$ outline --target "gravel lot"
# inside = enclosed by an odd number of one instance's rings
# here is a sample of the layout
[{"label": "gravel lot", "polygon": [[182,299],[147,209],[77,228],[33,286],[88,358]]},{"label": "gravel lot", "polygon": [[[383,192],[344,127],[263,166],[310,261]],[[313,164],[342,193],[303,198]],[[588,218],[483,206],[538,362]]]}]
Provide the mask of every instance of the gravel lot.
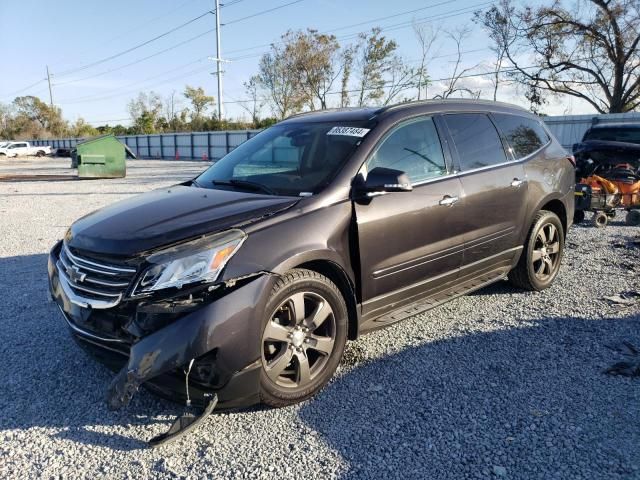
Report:
[{"label": "gravel lot", "polygon": [[[621,218],[604,230],[581,226],[571,229],[563,269],[555,286],[541,293],[523,293],[501,283],[351,343],[336,379],[315,398],[298,406],[278,410],[262,409],[212,415],[201,429],[173,444],[157,450],[146,449],[144,441],[166,429],[181,408],[142,391],[128,408],[115,414],[107,410],[102,397],[113,374],[84,354],[72,341],[55,305],[47,300],[46,253],[73,220],[97,208],[123,198],[189,178],[207,166],[202,162],[130,161],[127,179],[0,183],[0,296],[6,303],[0,311],[0,352],[5,372],[0,394],[0,478],[141,478],[451,478],[640,478],[640,379],[605,375],[602,370],[622,357],[605,346],[627,340],[640,347],[640,302],[622,307],[603,298],[620,292],[640,290],[640,250],[626,243],[640,234],[640,228],[623,226]],[[0,160],[0,174],[31,173],[69,173],[67,160]]]}]

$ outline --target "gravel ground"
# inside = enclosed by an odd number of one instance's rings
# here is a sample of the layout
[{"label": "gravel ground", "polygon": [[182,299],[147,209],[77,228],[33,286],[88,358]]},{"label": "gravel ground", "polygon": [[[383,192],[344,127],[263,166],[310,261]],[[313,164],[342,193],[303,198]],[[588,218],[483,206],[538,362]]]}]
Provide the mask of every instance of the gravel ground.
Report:
[{"label": "gravel ground", "polygon": [[[54,304],[47,300],[46,253],[74,219],[116,200],[191,177],[207,165],[200,162],[131,161],[127,178],[112,180],[0,183],[0,296],[6,303],[0,311],[0,354],[6,371],[0,393],[0,478],[127,478],[140,477],[171,478],[497,478],[640,478],[640,379],[605,375],[602,370],[622,357],[605,346],[627,340],[640,347],[640,302],[622,307],[603,298],[624,291],[639,291],[640,250],[626,243],[640,232],[617,221],[607,228],[577,227],[570,230],[563,268],[555,286],[541,293],[522,293],[503,282],[351,343],[337,376],[318,396],[301,405],[277,410],[257,408],[242,412],[212,415],[203,427],[174,444],[156,450],[146,449],[144,441],[166,429],[180,408],[142,391],[127,409],[113,414],[106,409],[102,396],[113,374],[81,352],[71,339]],[[0,173],[68,173],[66,160],[1,160]]]}]

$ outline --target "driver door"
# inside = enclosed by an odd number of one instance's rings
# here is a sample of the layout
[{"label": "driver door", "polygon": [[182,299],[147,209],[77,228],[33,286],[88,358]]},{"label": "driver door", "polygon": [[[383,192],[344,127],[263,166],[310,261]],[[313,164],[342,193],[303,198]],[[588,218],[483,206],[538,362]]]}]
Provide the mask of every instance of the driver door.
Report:
[{"label": "driver door", "polygon": [[413,191],[390,193],[354,201],[359,245],[363,309],[363,317],[379,315],[413,301],[444,284],[455,280],[462,262],[464,242],[464,217],[459,201],[462,197],[461,182],[453,175],[450,162],[446,161],[434,119],[426,116],[399,124],[387,133],[362,168],[361,175],[366,178],[366,173],[377,167],[384,167],[403,171],[408,174],[413,186]]}]

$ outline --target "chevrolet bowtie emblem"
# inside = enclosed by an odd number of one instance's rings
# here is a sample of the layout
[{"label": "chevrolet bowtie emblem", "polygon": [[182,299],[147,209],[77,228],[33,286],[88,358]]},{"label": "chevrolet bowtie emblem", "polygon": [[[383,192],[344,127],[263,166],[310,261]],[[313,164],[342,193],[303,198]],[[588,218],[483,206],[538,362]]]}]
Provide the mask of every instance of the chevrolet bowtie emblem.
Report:
[{"label": "chevrolet bowtie emblem", "polygon": [[73,266],[66,269],[66,272],[70,279],[75,283],[79,283],[84,281],[86,277],[86,273],[81,272],[78,268],[77,266]]}]

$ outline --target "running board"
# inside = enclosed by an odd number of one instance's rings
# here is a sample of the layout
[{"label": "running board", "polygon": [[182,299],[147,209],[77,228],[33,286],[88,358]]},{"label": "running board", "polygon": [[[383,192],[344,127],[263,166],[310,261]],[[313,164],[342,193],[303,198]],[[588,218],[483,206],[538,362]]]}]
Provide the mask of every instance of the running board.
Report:
[{"label": "running board", "polygon": [[458,297],[482,288],[497,281],[505,278],[509,269],[503,267],[472,278],[461,282],[434,294],[428,296],[415,302],[392,311],[367,323],[362,329],[364,331],[369,331],[384,327],[419,314],[443,304]]}]

